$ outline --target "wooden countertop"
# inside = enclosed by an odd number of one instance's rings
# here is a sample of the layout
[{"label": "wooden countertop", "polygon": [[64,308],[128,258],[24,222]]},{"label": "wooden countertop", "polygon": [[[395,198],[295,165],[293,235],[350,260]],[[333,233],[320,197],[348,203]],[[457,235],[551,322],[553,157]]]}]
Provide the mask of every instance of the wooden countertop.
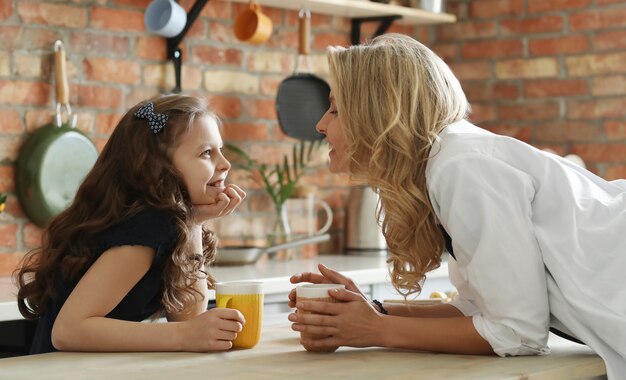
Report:
[{"label": "wooden countertop", "polygon": [[39,377],[44,373],[46,379],[101,379],[140,378],[153,380],[178,378],[189,379],[275,379],[290,378],[295,379],[344,378],[379,379],[387,378],[400,379],[575,379],[595,377],[606,373],[603,361],[588,348],[551,336],[550,341],[552,353],[544,356],[510,357],[505,358],[481,356],[438,354],[377,348],[358,349],[342,347],[333,354],[308,353],[300,346],[298,333],[291,330],[285,314],[265,322],[260,344],[252,349],[209,354],[189,353],[73,353],[61,352],[4,359],[0,359],[0,377],[9,379]]}]

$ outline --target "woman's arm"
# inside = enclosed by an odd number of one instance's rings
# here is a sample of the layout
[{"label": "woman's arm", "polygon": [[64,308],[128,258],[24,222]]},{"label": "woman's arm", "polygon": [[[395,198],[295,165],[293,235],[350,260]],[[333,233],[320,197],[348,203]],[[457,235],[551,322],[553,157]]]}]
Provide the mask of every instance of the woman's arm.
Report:
[{"label": "woman's arm", "polygon": [[79,351],[214,351],[228,349],[244,321],[242,316],[237,310],[225,309],[207,311],[185,322],[161,323],[147,323],[118,320],[105,317],[124,297],[148,271],[155,253],[151,248],[140,246],[120,246],[105,251],[84,275],[65,303],[56,319],[52,333],[52,343],[58,350]]},{"label": "woman's arm", "polygon": [[383,306],[388,312],[390,316],[421,318],[434,318],[457,317],[463,316],[460,310],[453,306],[448,304],[424,305],[416,305],[409,303],[406,304],[402,303],[385,303]]},{"label": "woman's arm", "polygon": [[[320,314],[290,314],[289,319],[294,323],[292,328],[297,331],[329,336],[323,339],[301,341],[307,347],[328,347],[347,346],[360,347],[377,346],[450,353],[475,354],[494,354],[491,346],[478,333],[473,325],[471,317],[459,316],[460,312],[452,305],[437,305],[430,316],[416,317],[389,315],[383,315],[375,311],[369,303],[359,294],[344,290],[329,293],[336,299],[343,302],[334,303],[316,302],[300,302],[296,305],[299,309],[315,312]],[[437,317],[436,313],[458,315],[449,317]],[[416,310],[426,310],[430,307],[423,306]],[[406,306],[402,311],[407,311]]]}]

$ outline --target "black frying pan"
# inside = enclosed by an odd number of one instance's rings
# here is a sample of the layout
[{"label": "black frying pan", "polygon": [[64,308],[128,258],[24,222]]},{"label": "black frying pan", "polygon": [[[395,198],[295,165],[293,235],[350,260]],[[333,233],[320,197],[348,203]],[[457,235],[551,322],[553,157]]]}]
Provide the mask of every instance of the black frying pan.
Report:
[{"label": "black frying pan", "polygon": [[283,132],[288,136],[302,140],[321,140],[324,136],[316,131],[315,127],[330,105],[329,101],[330,87],[324,80],[310,73],[299,73],[298,69],[300,58],[305,57],[311,70],[309,53],[310,47],[310,12],[301,9],[299,23],[299,52],[298,61],[294,74],[283,80],[279,87],[276,102],[276,108],[279,124]]}]

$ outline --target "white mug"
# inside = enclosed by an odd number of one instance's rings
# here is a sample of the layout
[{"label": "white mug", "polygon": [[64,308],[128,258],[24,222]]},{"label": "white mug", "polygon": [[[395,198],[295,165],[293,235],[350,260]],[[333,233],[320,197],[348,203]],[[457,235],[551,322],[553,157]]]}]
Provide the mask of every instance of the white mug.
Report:
[{"label": "white mug", "polygon": [[144,22],[148,30],[153,33],[166,37],[174,37],[181,33],[186,24],[187,18],[187,13],[178,3],[173,0],[153,0],[147,8],[145,13]]},{"label": "white mug", "polygon": [[[307,196],[299,198],[288,198],[285,204],[288,222],[290,226],[292,234],[316,235],[326,233],[331,226],[333,219],[333,213],[331,208],[328,203],[316,197],[312,194],[308,194]],[[318,206],[324,210],[325,218],[325,224],[319,229],[317,225],[318,220],[317,216]]]}]

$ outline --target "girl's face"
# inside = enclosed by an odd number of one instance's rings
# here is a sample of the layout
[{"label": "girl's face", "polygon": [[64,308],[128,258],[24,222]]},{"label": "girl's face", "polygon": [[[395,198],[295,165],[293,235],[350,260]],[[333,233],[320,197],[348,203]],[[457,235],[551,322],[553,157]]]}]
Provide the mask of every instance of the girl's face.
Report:
[{"label": "girl's face", "polygon": [[340,123],[334,97],[331,90],[330,97],[330,107],[317,124],[316,129],[318,132],[325,135],[330,148],[329,157],[330,161],[329,166],[329,170],[333,173],[347,173],[349,169],[349,162],[347,157],[345,136],[343,132],[343,127]]},{"label": "girl's face", "polygon": [[223,144],[217,123],[211,116],[197,118],[190,131],[182,135],[179,144],[174,151],[172,157],[174,167],[181,173],[192,203],[198,205],[214,204],[217,200],[217,195],[225,191],[225,181],[231,166],[222,153]]}]

